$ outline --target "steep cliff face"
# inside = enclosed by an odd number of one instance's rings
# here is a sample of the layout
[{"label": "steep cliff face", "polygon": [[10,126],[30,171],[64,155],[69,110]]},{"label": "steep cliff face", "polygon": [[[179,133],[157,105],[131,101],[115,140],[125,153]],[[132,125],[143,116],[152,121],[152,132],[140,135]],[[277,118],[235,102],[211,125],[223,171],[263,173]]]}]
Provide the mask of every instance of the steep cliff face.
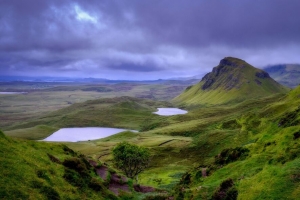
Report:
[{"label": "steep cliff face", "polygon": [[241,59],[230,57],[226,57],[220,61],[219,65],[213,68],[212,72],[205,75],[199,83],[191,87],[174,99],[174,102],[187,105],[194,104],[219,104],[226,103],[231,101],[236,102],[255,97],[262,97],[277,93],[284,93],[288,90],[271,78],[268,73],[252,66]]}]

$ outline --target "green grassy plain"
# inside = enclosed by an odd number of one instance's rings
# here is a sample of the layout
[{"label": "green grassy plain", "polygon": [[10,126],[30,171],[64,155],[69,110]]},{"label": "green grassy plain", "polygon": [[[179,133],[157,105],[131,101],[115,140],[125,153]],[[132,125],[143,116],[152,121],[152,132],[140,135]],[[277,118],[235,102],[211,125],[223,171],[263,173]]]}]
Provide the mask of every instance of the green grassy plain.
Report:
[{"label": "green grassy plain", "polygon": [[29,92],[25,94],[17,94],[9,95],[0,94],[0,128],[3,129],[14,124],[38,118],[46,114],[69,106],[73,104],[102,98],[109,98],[125,96],[156,100],[169,100],[180,94],[184,90],[188,83],[182,83],[174,81],[167,84],[142,84],[131,83],[109,84],[102,85],[100,84],[93,84],[85,85],[81,83],[34,83],[26,82],[0,83],[0,91],[16,91]]},{"label": "green grassy plain", "polygon": [[[238,192],[238,199],[298,199],[300,188],[300,164],[299,139],[296,133],[300,133],[300,113],[297,109],[300,104],[300,86],[287,94],[275,94],[270,96],[258,98],[251,98],[242,102],[232,102],[224,105],[206,106],[190,106],[188,114],[173,116],[159,116],[152,113],[158,107],[175,106],[169,103],[128,97],[121,97],[86,101],[82,103],[76,103],[56,111],[44,114],[33,119],[27,119],[23,122],[17,122],[10,126],[5,126],[5,134],[15,137],[21,137],[25,139],[42,139],[58,128],[78,126],[105,126],[126,128],[140,130],[140,133],[124,132],[98,140],[64,144],[73,149],[113,167],[111,150],[118,142],[125,141],[150,148],[152,156],[150,167],[139,176],[140,184],[148,185],[167,190],[178,199],[209,199],[224,180],[231,178],[234,182],[234,186]],[[237,148],[247,148],[250,152],[244,158],[234,160],[222,165],[216,164],[215,159],[224,149]],[[203,168],[207,169],[208,176],[202,177]],[[23,143],[24,149],[29,144],[36,144],[28,140],[28,144]]]}]

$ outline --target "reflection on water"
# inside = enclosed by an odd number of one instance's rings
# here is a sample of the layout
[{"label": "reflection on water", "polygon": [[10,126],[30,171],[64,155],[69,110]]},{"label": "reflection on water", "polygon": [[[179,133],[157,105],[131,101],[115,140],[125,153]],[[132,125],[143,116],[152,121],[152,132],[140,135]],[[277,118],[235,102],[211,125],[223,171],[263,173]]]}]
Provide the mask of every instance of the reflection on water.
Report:
[{"label": "reflection on water", "polygon": [[[127,129],[110,128],[98,127],[85,127],[81,128],[63,128],[57,131],[42,141],[57,141],[72,142],[83,141],[99,139],[107,137],[124,131],[127,131]],[[128,130],[133,132],[137,132],[138,131]]]},{"label": "reflection on water", "polygon": [[158,111],[153,113],[159,115],[164,116],[168,116],[175,115],[186,114],[187,112],[188,111],[176,108],[158,108]]}]

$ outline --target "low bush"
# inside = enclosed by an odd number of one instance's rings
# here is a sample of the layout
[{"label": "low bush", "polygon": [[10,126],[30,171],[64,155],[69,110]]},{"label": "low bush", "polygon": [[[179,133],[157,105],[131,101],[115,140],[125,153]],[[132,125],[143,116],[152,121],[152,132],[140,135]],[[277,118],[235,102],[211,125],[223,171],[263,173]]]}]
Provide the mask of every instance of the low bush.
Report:
[{"label": "low bush", "polygon": [[248,155],[249,151],[247,148],[239,147],[235,147],[237,148],[229,148],[222,150],[220,154],[216,156],[215,157],[215,164],[222,165],[227,164],[231,162],[237,161],[237,160],[245,158]]},{"label": "low bush", "polygon": [[225,179],[227,180],[223,181],[217,189],[212,196],[212,200],[236,200],[238,195],[238,192],[236,188],[234,187],[234,183],[232,179]]},{"label": "low bush", "polygon": [[41,193],[47,198],[45,199],[52,200],[60,200],[60,197],[57,191],[51,187],[47,186],[44,186],[40,188]]}]

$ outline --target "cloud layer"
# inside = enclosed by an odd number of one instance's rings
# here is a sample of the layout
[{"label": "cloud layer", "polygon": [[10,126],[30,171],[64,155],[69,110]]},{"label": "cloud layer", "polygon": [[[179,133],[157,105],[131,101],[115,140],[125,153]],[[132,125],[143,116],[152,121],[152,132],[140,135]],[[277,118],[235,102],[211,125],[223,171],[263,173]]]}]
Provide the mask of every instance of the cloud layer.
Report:
[{"label": "cloud layer", "polygon": [[218,64],[219,60],[226,56],[238,57],[258,67],[281,63],[300,63],[300,11],[300,0],[267,0],[256,2],[249,0],[230,0],[226,1],[216,0],[205,1],[205,0],[178,1],[164,0],[143,1],[137,0],[126,1],[116,0],[46,0],[29,0],[25,1],[15,0],[0,0],[0,75],[65,76],[98,77],[116,79],[149,79],[166,78],[178,76],[191,76],[209,71]]}]

